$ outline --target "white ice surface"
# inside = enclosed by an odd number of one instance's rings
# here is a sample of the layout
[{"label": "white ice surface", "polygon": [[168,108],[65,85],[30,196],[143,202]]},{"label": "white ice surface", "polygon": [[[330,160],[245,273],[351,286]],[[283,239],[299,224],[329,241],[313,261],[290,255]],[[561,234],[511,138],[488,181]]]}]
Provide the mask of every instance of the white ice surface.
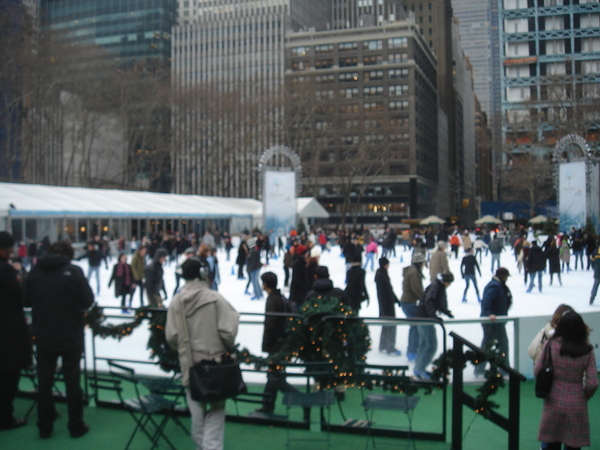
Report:
[{"label": "white ice surface", "polygon": [[[501,257],[501,262],[511,273],[508,283],[513,295],[513,306],[509,312],[509,316],[551,316],[558,304],[567,303],[579,312],[598,311],[599,305],[588,305],[590,291],[593,281],[593,271],[579,270],[562,274],[562,287],[555,278],[553,285],[549,287],[549,274],[543,274],[543,292],[534,291],[528,294],[523,281],[523,274],[518,273],[515,259],[509,246]],[[247,280],[237,280],[236,252],[235,248],[231,253],[231,261],[226,261],[225,251],[220,251],[218,256],[222,283],[218,290],[242,315],[242,321],[259,323],[242,323],[237,338],[240,347],[246,347],[256,354],[261,356],[262,326],[262,317],[247,316],[242,313],[264,313],[265,300],[253,301],[244,292]],[[480,324],[454,323],[462,319],[474,319],[479,317],[480,309],[473,287],[469,290],[467,303],[461,302],[465,282],[460,276],[460,263],[463,255],[462,248],[457,259],[450,257],[450,268],[457,280],[448,288],[449,308],[455,316],[455,320],[444,318],[447,332],[454,331],[479,346],[482,335]],[[95,339],[96,356],[142,361],[151,361],[146,347],[149,333],[146,326],[142,325],[131,335],[119,341],[113,338]],[[384,364],[409,364],[404,356],[406,349],[407,327],[398,327],[397,346],[403,353],[402,357],[392,357],[378,353],[380,326],[370,327],[373,348],[368,355],[369,362]],[[340,255],[340,248],[336,246],[321,256],[320,264],[328,267],[335,287],[345,288],[345,261]],[[400,298],[402,291],[402,268],[409,265],[411,251],[403,251],[403,246],[396,246],[397,257],[390,259],[390,276],[396,295]],[[120,299],[114,298],[114,289],[107,286],[112,266],[115,262],[113,258],[107,271],[102,265],[101,276],[101,291],[96,300],[100,306],[120,307]],[[362,317],[378,317],[378,311],[374,274],[368,267],[366,277],[367,289],[371,298],[370,304],[359,312]],[[482,256],[482,277],[478,279],[480,293],[491,278],[491,256]],[[279,279],[279,287],[283,286],[284,275],[282,257],[269,262],[261,271],[274,271]],[[164,266],[164,279],[170,299],[175,285],[174,264]],[[136,366],[138,371],[150,374],[165,374],[155,365],[140,364]],[[108,314],[113,313],[127,321],[131,319],[131,315],[121,314],[120,309],[104,311]],[[429,283],[429,270],[425,269],[424,287]],[[139,306],[139,292],[135,293],[133,307]],[[248,381],[261,381],[261,375],[252,375]],[[75,262],[86,272],[87,261]],[[121,318],[108,318],[107,323],[120,323]],[[88,367],[91,367],[91,348],[88,344]],[[439,346],[437,351],[441,353],[442,337],[439,331],[438,336]],[[396,307],[396,317],[404,317],[400,308]],[[467,379],[471,378],[472,369],[464,373]],[[512,332],[512,323],[508,324],[509,340]],[[94,292],[97,288],[93,278],[91,284]],[[104,369],[104,365],[100,362],[97,368]],[[91,344],[91,337],[88,331],[88,343]],[[287,294],[287,287],[282,290]],[[572,257],[571,266],[575,263]]]}]

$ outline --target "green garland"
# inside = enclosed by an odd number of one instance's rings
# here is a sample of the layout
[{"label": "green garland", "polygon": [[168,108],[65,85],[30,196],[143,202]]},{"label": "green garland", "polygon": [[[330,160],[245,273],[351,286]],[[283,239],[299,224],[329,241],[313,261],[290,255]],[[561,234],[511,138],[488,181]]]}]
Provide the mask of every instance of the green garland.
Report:
[{"label": "green garland", "polygon": [[159,366],[166,372],[174,370],[179,371],[178,355],[176,350],[171,349],[167,343],[164,331],[166,322],[167,310],[163,310],[151,309],[147,307],[141,307],[136,310],[132,321],[116,325],[104,323],[106,319],[102,308],[96,305],[89,311],[84,316],[85,323],[91,330],[94,336],[98,336],[104,339],[108,337],[114,338],[120,340],[124,337],[129,336],[145,319],[149,319],[150,336],[148,342],[147,347],[151,352],[150,358],[157,358]]},{"label": "green garland", "polygon": [[[466,367],[466,363],[469,362],[475,366],[486,361],[490,362],[490,367],[486,370],[484,375],[485,379],[484,383],[475,390],[479,393],[475,399],[475,413],[481,414],[485,417],[489,417],[491,409],[497,409],[500,405],[488,399],[497,393],[499,389],[503,388],[505,385],[504,379],[499,369],[499,364],[504,363],[504,355],[499,348],[496,342],[490,347],[484,350],[484,358],[480,358],[475,352],[467,351],[463,354],[464,358],[463,368]],[[448,350],[433,362],[434,369],[431,376],[431,380],[447,380],[450,368],[453,364],[453,350]]]},{"label": "green garland", "polygon": [[[363,321],[354,319],[346,320],[347,317],[353,317],[352,308],[329,298],[318,297],[308,300],[299,311],[302,318],[290,316],[281,350],[268,358],[253,355],[247,348],[237,352],[239,360],[258,369],[268,367],[275,362],[300,360],[305,362],[328,361],[333,364],[337,375],[335,383],[354,387],[355,376],[357,372],[356,362],[365,361],[367,352],[372,348],[369,332]],[[92,331],[94,335],[102,338],[111,337],[119,340],[131,334],[145,319],[149,319],[150,336],[147,347],[151,352],[150,358],[157,359],[160,367],[167,372],[172,371],[179,371],[178,354],[167,344],[164,330],[166,322],[167,310],[160,310],[141,307],[136,310],[132,321],[117,325],[105,324],[106,318],[101,307],[96,306],[85,315],[85,323]],[[475,400],[476,407],[475,412],[487,417],[492,409],[499,408],[498,404],[488,399],[506,385],[497,365],[504,359],[496,344],[485,351],[484,360],[490,361],[490,367],[485,373],[485,381],[477,390],[478,394]],[[359,386],[370,389],[378,385],[385,390],[412,395],[421,389],[427,394],[433,391],[433,385],[414,383],[408,376],[405,381],[399,383],[373,382]],[[447,381],[452,363],[452,350],[448,350],[433,362],[432,381]],[[464,355],[465,360],[463,369],[468,361],[476,366],[481,360],[474,352],[467,351]],[[324,316],[339,316],[339,319],[323,321]],[[400,375],[391,371],[383,371],[384,374]]]},{"label": "green garland", "polygon": [[[371,342],[368,329],[362,320],[351,319],[353,313],[351,307],[345,305],[336,298],[318,296],[307,300],[302,306],[299,313],[302,317],[290,317],[281,350],[267,359],[254,356],[246,349],[239,351],[239,357],[243,362],[253,365],[257,368],[263,368],[273,363],[282,361],[287,362],[298,360],[309,362],[328,361],[333,364],[336,377],[333,384],[353,385],[356,372],[355,362],[360,361],[365,361]],[[339,316],[339,319],[321,320],[327,316]]]}]

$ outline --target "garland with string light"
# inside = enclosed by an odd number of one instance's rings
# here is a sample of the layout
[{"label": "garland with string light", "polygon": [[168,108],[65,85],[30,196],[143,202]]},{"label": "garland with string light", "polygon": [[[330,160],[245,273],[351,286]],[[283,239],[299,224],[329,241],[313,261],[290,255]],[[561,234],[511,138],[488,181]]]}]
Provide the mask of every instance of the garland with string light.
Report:
[{"label": "garland with string light", "polygon": [[[488,399],[497,393],[499,389],[503,388],[505,384],[503,377],[499,369],[499,365],[505,362],[505,356],[499,348],[498,344],[495,343],[484,350],[484,357],[482,358],[472,351],[467,351],[463,353],[464,362],[463,367],[469,362],[475,366],[481,363],[490,362],[490,367],[484,373],[485,382],[475,390],[479,393],[475,399],[475,412],[488,418],[492,409],[497,409],[500,405]],[[453,363],[453,350],[448,350],[433,362],[434,369],[431,375],[431,380],[447,380],[450,368]]]},{"label": "garland with string light", "polygon": [[115,338],[120,341],[123,337],[129,336],[145,319],[149,320],[150,335],[147,347],[151,352],[150,357],[158,359],[158,364],[164,371],[168,372],[172,370],[179,371],[178,355],[176,350],[171,349],[167,343],[164,330],[166,322],[167,310],[159,310],[146,307],[141,307],[136,310],[132,321],[116,325],[110,324],[105,324],[106,318],[102,308],[96,305],[89,311],[84,316],[85,323],[91,330],[94,335],[104,339],[108,337]]},{"label": "garland with string light", "polygon": [[[257,368],[263,368],[278,362],[288,362],[296,360],[307,362],[331,362],[336,375],[333,385],[341,384],[352,385],[356,370],[355,361],[365,361],[371,342],[368,329],[363,321],[352,318],[352,309],[335,298],[318,296],[307,300],[300,309],[299,313],[302,317],[290,317],[280,351],[267,358],[256,357],[246,349],[239,351],[238,356],[240,360]],[[321,320],[327,316],[339,316],[339,319]],[[277,370],[273,366],[268,370]]]}]

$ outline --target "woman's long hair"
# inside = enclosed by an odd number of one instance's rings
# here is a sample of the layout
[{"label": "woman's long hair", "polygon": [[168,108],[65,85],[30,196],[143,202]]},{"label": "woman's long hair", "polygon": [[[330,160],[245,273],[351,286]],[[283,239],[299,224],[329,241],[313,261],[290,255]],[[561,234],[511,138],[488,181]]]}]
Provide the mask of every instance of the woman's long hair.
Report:
[{"label": "woman's long hair", "polygon": [[553,338],[562,338],[560,353],[561,356],[567,356],[575,358],[585,355],[592,351],[592,347],[589,343],[588,338],[589,334],[589,330],[582,318],[579,314],[572,310],[565,312],[557,324],[555,333]]}]

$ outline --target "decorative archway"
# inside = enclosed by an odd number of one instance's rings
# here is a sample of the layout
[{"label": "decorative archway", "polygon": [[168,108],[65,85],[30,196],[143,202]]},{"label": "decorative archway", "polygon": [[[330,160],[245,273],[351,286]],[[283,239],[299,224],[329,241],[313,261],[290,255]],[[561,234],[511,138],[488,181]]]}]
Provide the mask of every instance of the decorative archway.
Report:
[{"label": "decorative archway", "polygon": [[[598,203],[598,168],[592,157],[592,151],[586,140],[582,136],[575,134],[569,134],[560,139],[556,144],[552,156],[552,160],[554,167],[555,186],[557,195],[557,208],[561,222],[561,229],[568,232],[565,228],[574,225],[571,223],[564,223],[566,218],[570,216],[564,212],[572,206],[570,201],[561,208],[561,198],[566,196],[565,191],[571,188],[570,183],[571,179],[578,181],[577,173],[581,173],[581,169],[574,169],[574,174],[566,177],[569,181],[569,188],[561,187],[561,166],[565,170],[566,164],[575,163],[585,163],[584,173],[585,181],[585,215],[593,218],[597,218],[600,207]],[[585,226],[585,217],[577,223],[581,226]]]},{"label": "decorative archway", "polygon": [[259,160],[258,168],[260,172],[260,186],[263,186],[263,178],[265,170],[286,170],[287,168],[277,164],[268,165],[268,163],[275,159],[283,157],[287,159],[291,164],[292,171],[295,173],[296,187],[296,195],[300,196],[302,189],[302,166],[300,158],[297,153],[290,149],[289,147],[277,145],[269,148],[262,154]]}]

